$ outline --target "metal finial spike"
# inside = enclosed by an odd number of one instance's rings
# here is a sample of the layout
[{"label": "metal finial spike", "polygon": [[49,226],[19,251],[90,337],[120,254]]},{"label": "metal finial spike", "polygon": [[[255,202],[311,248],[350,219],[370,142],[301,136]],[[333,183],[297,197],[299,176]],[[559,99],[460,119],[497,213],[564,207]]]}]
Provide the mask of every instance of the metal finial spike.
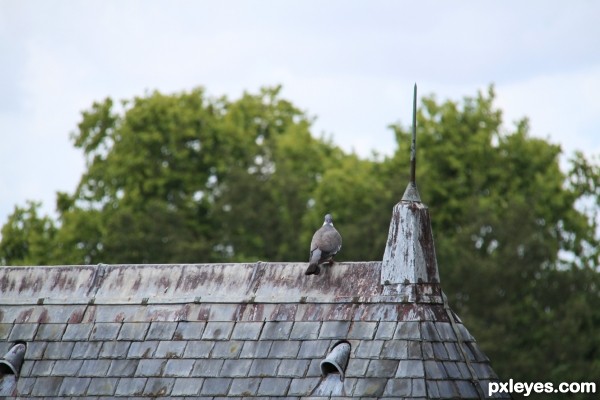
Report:
[{"label": "metal finial spike", "polygon": [[416,82],[414,86],[413,101],[413,108],[412,131],[411,156],[410,160],[411,162],[411,171],[410,182],[414,185],[416,185],[416,176],[415,178],[416,170],[416,113],[417,91],[417,87]]},{"label": "metal finial spike", "polygon": [[411,164],[410,181],[408,185],[402,198],[402,201],[422,202],[421,201],[417,188],[416,183],[416,114],[417,92],[417,87],[416,82],[414,86],[413,101],[413,111],[412,132],[411,153],[410,162]]}]

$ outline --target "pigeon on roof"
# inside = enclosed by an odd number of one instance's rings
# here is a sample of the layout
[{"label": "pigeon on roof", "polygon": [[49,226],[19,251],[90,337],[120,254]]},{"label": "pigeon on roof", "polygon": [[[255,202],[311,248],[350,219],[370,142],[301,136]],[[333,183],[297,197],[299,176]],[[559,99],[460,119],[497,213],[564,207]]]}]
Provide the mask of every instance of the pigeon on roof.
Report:
[{"label": "pigeon on roof", "polygon": [[333,217],[329,214],[325,214],[323,226],[314,233],[310,247],[310,251],[309,266],[304,275],[320,274],[320,269],[319,265],[326,262],[333,263],[333,258],[342,247],[342,237],[333,225]]}]

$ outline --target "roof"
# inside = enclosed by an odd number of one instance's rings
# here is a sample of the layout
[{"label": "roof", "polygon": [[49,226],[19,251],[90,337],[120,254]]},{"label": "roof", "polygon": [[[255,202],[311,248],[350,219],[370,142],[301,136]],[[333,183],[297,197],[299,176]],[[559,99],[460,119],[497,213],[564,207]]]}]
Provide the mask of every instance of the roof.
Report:
[{"label": "roof", "polygon": [[[338,263],[316,278],[303,275],[306,263],[257,263],[250,264],[64,266],[56,267],[9,267],[0,269],[1,308],[0,323],[0,353],[4,354],[17,341],[26,341],[27,349],[14,395],[28,397],[102,397],[222,397],[305,397],[317,392],[324,397],[335,396],[388,398],[478,397],[473,384],[473,369],[482,384],[496,378],[487,359],[457,316],[444,305],[438,285],[422,285],[409,295],[388,295],[379,281],[382,262]],[[343,340],[351,344],[350,357],[343,382],[323,388],[320,364],[334,344]]]}]

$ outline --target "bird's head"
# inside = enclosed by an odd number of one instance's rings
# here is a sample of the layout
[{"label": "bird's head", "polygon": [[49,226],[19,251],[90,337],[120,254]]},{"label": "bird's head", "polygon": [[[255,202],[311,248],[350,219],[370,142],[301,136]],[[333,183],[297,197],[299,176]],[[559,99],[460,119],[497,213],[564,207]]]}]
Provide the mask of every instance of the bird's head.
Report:
[{"label": "bird's head", "polygon": [[333,219],[331,215],[332,214],[326,214],[324,218],[324,224],[322,225],[332,225],[333,227]]}]

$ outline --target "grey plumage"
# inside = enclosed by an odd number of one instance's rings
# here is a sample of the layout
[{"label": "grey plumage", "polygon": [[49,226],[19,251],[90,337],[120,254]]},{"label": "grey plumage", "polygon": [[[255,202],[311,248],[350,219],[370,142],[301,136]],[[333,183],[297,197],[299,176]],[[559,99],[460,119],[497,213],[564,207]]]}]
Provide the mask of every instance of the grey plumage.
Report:
[{"label": "grey plumage", "polygon": [[342,246],[342,237],[333,225],[333,220],[331,214],[325,215],[323,226],[314,233],[310,247],[309,266],[305,273],[307,275],[318,274],[320,273],[320,269],[319,265],[326,262],[333,263],[333,257],[338,253]]}]

